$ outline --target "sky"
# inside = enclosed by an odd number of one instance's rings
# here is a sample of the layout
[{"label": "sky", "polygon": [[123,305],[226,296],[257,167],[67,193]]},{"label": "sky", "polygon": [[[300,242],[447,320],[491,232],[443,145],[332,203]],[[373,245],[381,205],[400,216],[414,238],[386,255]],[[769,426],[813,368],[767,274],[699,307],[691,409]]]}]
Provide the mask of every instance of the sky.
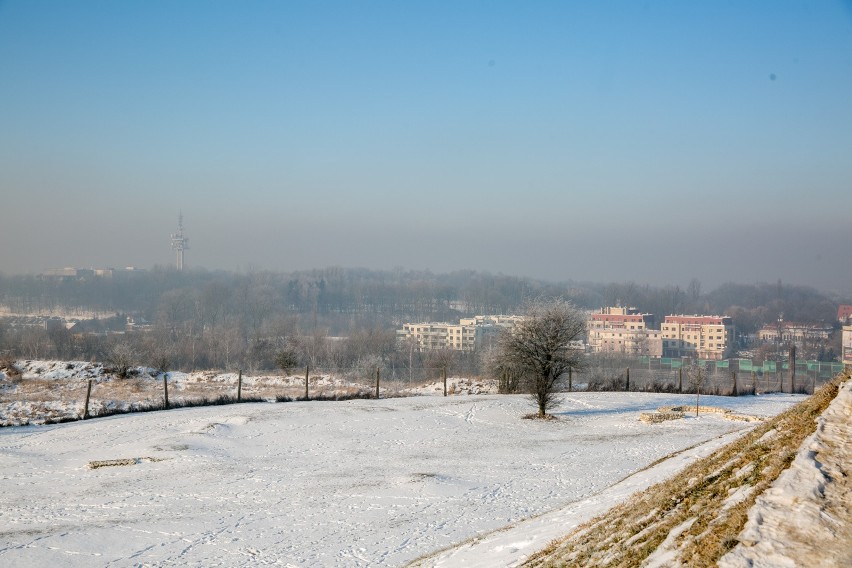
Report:
[{"label": "sky", "polygon": [[147,267],[175,264],[169,238],[182,211],[190,247],[184,258],[188,268],[286,271],[330,266],[485,271],[557,281],[582,280],[684,285],[696,277],[708,288],[724,282],[783,282],[852,293],[852,1],[444,2],[76,1],[0,0],[0,271],[11,275],[61,267]]}]

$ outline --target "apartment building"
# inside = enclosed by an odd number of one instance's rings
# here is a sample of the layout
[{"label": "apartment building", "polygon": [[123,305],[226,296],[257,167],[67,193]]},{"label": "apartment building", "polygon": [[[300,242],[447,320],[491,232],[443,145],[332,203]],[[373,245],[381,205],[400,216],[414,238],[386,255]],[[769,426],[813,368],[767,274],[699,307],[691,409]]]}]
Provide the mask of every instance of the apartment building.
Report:
[{"label": "apartment building", "polygon": [[671,315],[665,317],[661,327],[663,344],[663,357],[690,357],[702,359],[719,360],[725,358],[729,349],[732,348],[734,328],[731,318],[726,316]]},{"label": "apartment building", "polygon": [[646,355],[656,357],[662,356],[662,338],[660,330],[652,329],[655,320],[652,314],[642,314],[635,307],[603,307],[599,312],[591,314],[587,327],[588,334],[587,343],[591,352],[615,352],[633,355]]},{"label": "apartment building", "polygon": [[852,324],[852,305],[839,305],[837,315],[838,320],[840,323],[845,325]]},{"label": "apartment building", "polygon": [[852,366],[852,325],[848,325],[842,327],[842,362],[846,365]]},{"label": "apartment building", "polygon": [[513,326],[523,316],[489,315],[461,319],[458,324],[437,322],[425,323],[410,323],[404,324],[401,330],[397,330],[397,338],[401,341],[415,340],[418,351],[437,350],[473,351],[493,342],[500,330]]},{"label": "apartment building", "polygon": [[780,321],[775,324],[767,324],[758,331],[758,340],[765,343],[791,343],[799,347],[821,341],[829,339],[833,330],[832,326],[821,324],[806,324]]}]

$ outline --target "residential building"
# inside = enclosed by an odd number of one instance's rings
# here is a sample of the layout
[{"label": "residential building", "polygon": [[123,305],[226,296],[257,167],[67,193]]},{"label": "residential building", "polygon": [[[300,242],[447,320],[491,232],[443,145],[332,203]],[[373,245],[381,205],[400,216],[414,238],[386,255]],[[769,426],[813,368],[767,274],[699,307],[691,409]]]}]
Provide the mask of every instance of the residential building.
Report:
[{"label": "residential building", "polygon": [[93,277],[95,274],[93,269],[82,269],[70,267],[58,269],[51,269],[47,270],[40,275],[41,278],[46,279],[52,279],[68,281],[73,280],[81,280]]},{"label": "residential building", "polygon": [[521,316],[492,315],[494,316],[476,316],[469,318],[462,318],[458,324],[437,322],[423,323],[410,323],[404,324],[401,330],[397,330],[397,336],[400,341],[412,340],[416,342],[418,351],[439,350],[445,349],[469,352],[488,345],[493,342],[500,330],[514,326]]},{"label": "residential building", "polygon": [[616,352],[634,355],[662,356],[662,338],[660,330],[651,329],[654,324],[654,316],[650,314],[641,314],[636,308],[616,306],[603,308],[597,313],[592,313],[587,325],[588,337],[587,343],[591,352]]},{"label": "residential building", "polygon": [[684,315],[667,315],[661,327],[663,343],[663,357],[691,357],[700,359],[719,360],[725,358],[733,343],[734,328],[731,318],[726,316]]},{"label": "residential building", "polygon": [[590,338],[594,335],[594,344],[589,343],[589,349],[593,352],[612,352],[638,356],[663,357],[663,341],[661,331],[648,329],[634,330],[612,329],[601,329],[590,333]]},{"label": "residential building", "polygon": [[844,364],[852,366],[852,325],[842,327],[842,361]]},{"label": "residential building", "polygon": [[793,344],[800,348],[806,345],[811,345],[815,343],[829,339],[833,330],[832,326],[823,324],[807,324],[779,321],[777,323],[766,325],[758,331],[758,340],[764,343]]},{"label": "residential building", "polygon": [[852,305],[839,305],[838,308],[837,319],[843,324],[852,324]]},{"label": "residential building", "polygon": [[137,274],[146,272],[146,270],[130,266],[123,269],[103,268],[81,268],[67,267],[59,269],[49,269],[43,272],[39,275],[40,279],[66,281],[81,280],[88,280],[94,277],[101,278],[111,278],[118,275]]}]

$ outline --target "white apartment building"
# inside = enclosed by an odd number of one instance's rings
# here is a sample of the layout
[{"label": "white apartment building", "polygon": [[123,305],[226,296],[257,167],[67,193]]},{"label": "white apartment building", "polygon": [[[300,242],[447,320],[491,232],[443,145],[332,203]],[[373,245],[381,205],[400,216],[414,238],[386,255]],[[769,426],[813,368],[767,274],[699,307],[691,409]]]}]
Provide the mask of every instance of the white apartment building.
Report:
[{"label": "white apartment building", "polygon": [[597,313],[592,313],[586,327],[588,334],[587,343],[591,352],[611,352],[658,357],[662,356],[662,338],[660,330],[652,329],[655,317],[651,314],[641,314],[637,308],[618,307],[604,307]]},{"label": "white apartment building", "polygon": [[822,324],[805,324],[779,321],[775,324],[767,324],[758,331],[758,338],[761,342],[772,343],[791,343],[800,347],[806,344],[827,340],[831,335],[833,328],[830,326]]},{"label": "white apartment building", "polygon": [[842,327],[842,341],[841,345],[842,357],[842,362],[846,365],[852,366],[852,325],[848,325]]},{"label": "white apartment building", "polygon": [[476,316],[469,318],[462,318],[458,324],[437,322],[404,324],[401,330],[397,330],[397,338],[401,341],[415,340],[418,351],[437,350],[445,349],[469,352],[486,345],[502,329],[513,326],[523,316],[492,315],[494,316]]},{"label": "white apartment building", "polygon": [[731,318],[726,316],[671,315],[666,317],[661,327],[663,342],[663,357],[692,357],[701,359],[718,360],[725,358],[727,352],[732,345],[734,328]]}]

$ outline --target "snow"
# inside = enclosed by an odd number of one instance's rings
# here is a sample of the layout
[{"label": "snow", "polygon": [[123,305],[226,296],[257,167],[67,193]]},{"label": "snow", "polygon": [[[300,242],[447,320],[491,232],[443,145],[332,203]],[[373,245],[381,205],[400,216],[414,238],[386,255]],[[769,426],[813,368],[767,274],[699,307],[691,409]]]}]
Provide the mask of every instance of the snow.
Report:
[{"label": "snow", "polygon": [[[709,414],[651,425],[639,421],[640,414],[667,405],[690,404],[691,396],[642,393],[572,393],[565,396],[556,421],[523,420],[532,409],[528,397],[492,395],[432,396],[335,402],[262,403],[193,408],[116,416],[67,424],[0,428],[0,565],[6,567],[44,565],[83,566],[117,563],[125,565],[243,566],[265,564],[288,566],[398,566],[422,557],[421,566],[503,566],[516,564],[577,524],[713,450],[754,425]],[[701,402],[745,414],[771,417],[804,398],[797,395],[766,395],[735,398],[706,396]],[[648,469],[648,465],[671,454],[675,455]]]},{"label": "snow", "polygon": [[720,560],[719,566],[725,568],[752,567],[762,568],[809,565],[830,566],[852,566],[852,545],[845,547],[845,553],[838,551],[837,542],[848,542],[851,536],[849,503],[852,498],[852,482],[844,471],[852,461],[852,449],[848,443],[852,429],[852,381],[846,381],[841,387],[837,396],[818,420],[816,431],[804,441],[790,467],[781,473],[768,490],[758,496],[739,539],[740,543]]},{"label": "snow", "polygon": [[[125,411],[143,406],[160,406],[163,402],[163,373],[147,367],[133,367],[129,379],[116,378],[103,364],[78,361],[25,360],[16,362],[23,381],[11,381],[0,373],[0,426],[13,426],[79,418],[82,414],[88,379],[96,385],[91,394],[90,415],[98,415],[102,410]],[[171,402],[195,401],[225,395],[236,396],[238,374],[233,372],[197,371],[189,373],[174,371],[167,373]],[[242,378],[243,396],[274,400],[279,394],[294,398],[304,396],[304,376],[286,376],[265,374],[253,375],[244,374]],[[311,374],[309,385],[310,396],[325,395],[349,395],[360,392],[375,393],[374,379],[366,380],[364,376]],[[385,396],[443,395],[443,382],[420,384],[385,380],[380,385],[380,392]],[[474,380],[458,377],[447,377],[447,392],[453,395],[497,394],[496,380]]]}]

